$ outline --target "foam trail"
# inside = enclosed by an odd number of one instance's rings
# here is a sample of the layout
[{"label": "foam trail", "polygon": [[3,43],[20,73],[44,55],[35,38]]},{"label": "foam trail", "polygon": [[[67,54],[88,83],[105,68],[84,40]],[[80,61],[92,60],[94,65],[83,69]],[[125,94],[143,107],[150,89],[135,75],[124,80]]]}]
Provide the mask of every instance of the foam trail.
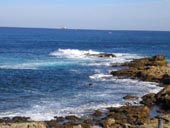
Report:
[{"label": "foam trail", "polygon": [[56,51],[54,51],[49,54],[49,55],[53,56],[62,57],[69,58],[73,58],[77,59],[76,58],[78,59],[83,58],[81,59],[85,58],[88,58],[88,55],[96,55],[101,53],[96,51],[90,50],[86,50],[88,51],[83,50],[73,49],[59,49]]},{"label": "foam trail", "polygon": [[0,69],[30,69],[35,70],[41,68],[39,67],[54,66],[59,66],[71,64],[74,64],[74,62],[67,62],[59,61],[53,62],[49,62],[43,61],[45,62],[37,62],[25,63],[17,64],[9,65],[11,64],[7,65],[0,65]]},{"label": "foam trail", "polygon": [[112,75],[106,75],[102,73],[98,73],[100,74],[95,74],[91,76],[89,76],[90,79],[97,80],[104,80],[102,81],[109,79],[113,78],[112,77]]},{"label": "foam trail", "polygon": [[[99,109],[104,109],[108,107],[119,107],[123,105],[126,101],[122,100],[122,97],[128,94],[135,94],[135,95],[140,97],[150,92],[152,93],[152,92],[156,93],[162,89],[162,88],[157,86],[157,83],[151,82],[144,82],[136,80],[128,79],[118,79],[116,78],[104,79],[110,81],[108,85],[106,81],[102,81],[104,74],[100,75],[98,74],[95,76],[100,76],[92,80],[101,80],[100,84],[96,85],[98,86],[93,88],[96,90],[90,90],[86,91],[84,90],[77,92],[73,93],[74,97],[74,98],[69,99],[69,97],[65,97],[64,100],[60,101],[60,100],[56,102],[56,100],[48,99],[50,100],[43,100],[34,104],[32,104],[31,108],[24,110],[22,110],[22,109],[6,113],[0,113],[0,117],[4,117],[9,116],[9,117],[18,116],[22,116],[31,117],[31,119],[38,121],[51,120],[55,116],[62,116],[73,115],[82,116],[87,115],[93,112],[94,110]],[[98,89],[98,88],[102,88],[103,89]]]},{"label": "foam trail", "polygon": [[61,58],[80,59],[85,60],[83,59],[87,60],[87,59],[92,61],[89,63],[85,63],[82,65],[95,66],[110,66],[112,62],[113,63],[123,63],[128,62],[134,59],[141,58],[142,56],[136,54],[122,53],[112,53],[117,57],[109,58],[101,58],[94,55],[98,55],[104,52],[100,52],[92,50],[86,50],[70,49],[58,49],[58,50],[51,52],[49,55]]}]

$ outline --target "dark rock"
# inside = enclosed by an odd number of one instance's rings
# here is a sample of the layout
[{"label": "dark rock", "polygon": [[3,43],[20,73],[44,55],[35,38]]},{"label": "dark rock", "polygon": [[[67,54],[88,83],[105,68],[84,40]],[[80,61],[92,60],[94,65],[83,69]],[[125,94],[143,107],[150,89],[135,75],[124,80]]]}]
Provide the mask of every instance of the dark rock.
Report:
[{"label": "dark rock", "polygon": [[91,128],[94,124],[94,122],[92,120],[88,119],[86,120],[84,120],[83,123],[81,123],[82,128]]},{"label": "dark rock", "polygon": [[14,123],[18,123],[22,122],[26,123],[24,122],[29,122],[30,121],[30,117],[23,117],[17,116],[12,118],[6,117],[0,118],[0,122]]},{"label": "dark rock", "polygon": [[71,121],[76,121],[80,120],[80,118],[73,115],[74,116],[66,116],[65,119]]},{"label": "dark rock", "polygon": [[116,57],[114,54],[108,53],[101,53],[97,55],[98,57],[107,58],[111,58]]},{"label": "dark rock", "polygon": [[163,84],[170,84],[170,75],[166,74],[164,76],[163,74],[162,80],[161,80]]},{"label": "dark rock", "polygon": [[55,118],[57,122],[63,122],[64,121],[64,117],[56,117],[58,116],[54,117]]},{"label": "dark rock", "polygon": [[94,84],[92,83],[87,84],[90,86],[91,86]]},{"label": "dark rock", "polygon": [[99,54],[85,54],[88,56],[95,57],[108,58],[113,58],[117,56],[111,53],[101,53]]},{"label": "dark rock", "polygon": [[155,61],[164,61],[165,60],[165,56],[161,55],[156,55],[158,56],[153,56],[153,58],[151,58]]},{"label": "dark rock", "polygon": [[92,120],[88,119],[86,120],[84,120],[83,123],[86,124],[93,125],[94,124]]},{"label": "dark rock", "polygon": [[101,117],[102,116],[102,112],[98,110],[96,110],[93,114],[94,117]]},{"label": "dark rock", "polygon": [[9,122],[13,121],[10,119],[12,118],[6,117],[2,117],[4,118],[0,118],[0,123]]},{"label": "dark rock", "polygon": [[156,102],[156,98],[154,93],[149,93],[151,94],[147,94],[142,97],[142,99],[141,103],[145,105],[150,107]]},{"label": "dark rock", "polygon": [[17,117],[13,117],[12,120],[14,122],[28,122],[30,118],[31,117],[25,117],[15,116]]},{"label": "dark rock", "polygon": [[128,95],[122,98],[126,100],[133,99],[138,99],[140,97]]},{"label": "dark rock", "polygon": [[159,105],[160,105],[165,109],[170,110],[170,85],[167,86],[163,89],[157,94],[156,95],[156,99],[157,99],[156,103]]}]

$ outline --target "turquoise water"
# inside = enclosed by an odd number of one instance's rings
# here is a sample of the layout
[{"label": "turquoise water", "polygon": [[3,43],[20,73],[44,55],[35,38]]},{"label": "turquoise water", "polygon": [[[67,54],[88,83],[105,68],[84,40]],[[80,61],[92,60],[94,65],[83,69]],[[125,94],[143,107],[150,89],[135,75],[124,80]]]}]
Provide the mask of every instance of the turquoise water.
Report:
[{"label": "turquoise water", "polygon": [[[160,88],[156,87],[156,83],[143,82],[127,79],[121,79],[114,78],[108,73],[112,70],[116,70],[122,67],[112,68],[109,63],[121,63],[129,61],[135,58],[140,58],[146,56],[150,56],[158,54],[164,54],[169,60],[170,50],[170,32],[135,31],[118,31],[72,30],[39,29],[14,28],[0,28],[0,117],[9,116],[30,116],[32,119],[39,120],[51,119],[55,116],[63,116],[72,114],[83,115],[91,112],[96,109],[102,109],[111,106],[119,106],[124,104],[126,102],[121,98],[128,94],[141,96],[149,92],[156,92],[160,90]],[[102,58],[87,56],[87,54],[99,54],[104,52],[116,54],[117,58]]]}]

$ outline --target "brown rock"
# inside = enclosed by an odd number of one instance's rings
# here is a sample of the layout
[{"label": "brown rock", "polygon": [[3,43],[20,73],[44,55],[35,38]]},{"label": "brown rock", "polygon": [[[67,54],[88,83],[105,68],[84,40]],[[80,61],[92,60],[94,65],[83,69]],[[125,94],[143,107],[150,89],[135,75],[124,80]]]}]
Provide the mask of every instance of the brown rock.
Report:
[{"label": "brown rock", "polygon": [[95,122],[94,121],[90,119],[87,119],[82,122],[84,123],[81,123],[82,127],[85,128],[93,128],[94,127],[95,128],[95,124],[94,126]]},{"label": "brown rock", "polygon": [[130,67],[128,68],[116,71],[112,71],[111,74],[114,76],[118,76],[118,77],[122,76],[130,78],[137,79],[145,81],[158,82],[164,82],[169,83],[170,81],[170,77],[166,77],[166,79],[164,75],[166,74],[170,74],[170,67],[167,67],[166,61],[164,56],[155,56],[151,58],[147,58],[137,59],[132,61],[128,63],[126,63],[123,65]]},{"label": "brown rock", "polygon": [[57,120],[50,120],[52,121],[48,121],[46,122],[48,127],[55,128],[61,128],[65,127],[60,125],[55,121]]},{"label": "brown rock", "polygon": [[28,122],[26,123],[4,123],[0,124],[0,128],[47,128],[47,125],[43,122]]},{"label": "brown rock", "polygon": [[138,97],[136,96],[135,96],[128,95],[124,97],[122,98],[126,100],[133,99],[138,99]]},{"label": "brown rock", "polygon": [[83,128],[80,124],[78,125],[74,125],[73,128]]},{"label": "brown rock", "polygon": [[114,122],[116,122],[114,118],[106,118],[106,119],[103,124],[103,127],[106,128],[112,128],[110,127],[116,123]]},{"label": "brown rock", "polygon": [[150,58],[146,58],[136,59],[130,62],[125,64],[126,65],[130,67],[137,67],[135,68],[139,67],[152,66],[167,66],[167,63],[165,59],[165,56],[159,55],[151,57]]},{"label": "brown rock", "polygon": [[152,57],[154,61],[164,61],[165,60],[165,56],[161,55],[156,55],[158,56],[154,56]]},{"label": "brown rock", "polygon": [[108,117],[113,118],[115,119],[117,123],[124,123],[135,124],[139,124],[143,123],[146,119],[148,119],[150,113],[150,109],[148,107],[144,106],[122,106],[124,107],[116,108],[111,108],[109,109],[110,113],[109,112]]},{"label": "brown rock", "polygon": [[80,118],[73,115],[74,116],[66,116],[65,119],[72,121],[76,121],[80,120]]}]

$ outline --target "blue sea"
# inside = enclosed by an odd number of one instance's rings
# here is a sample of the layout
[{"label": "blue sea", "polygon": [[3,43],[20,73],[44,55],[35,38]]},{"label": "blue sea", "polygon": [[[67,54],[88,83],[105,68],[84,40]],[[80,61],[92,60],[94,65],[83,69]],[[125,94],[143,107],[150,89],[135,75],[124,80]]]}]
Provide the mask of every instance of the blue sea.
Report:
[{"label": "blue sea", "polygon": [[[110,75],[110,71],[120,69],[123,67],[112,67],[111,64],[128,62],[134,59],[144,57],[156,55],[158,54],[165,55],[168,61],[170,58],[170,32],[156,31],[126,31],[96,30],[69,30],[21,28],[0,28],[0,117],[27,116],[34,120],[49,120],[56,116],[76,115],[81,116],[87,115],[98,109],[104,110],[105,108],[113,106],[117,107],[125,104],[127,102],[121,98],[127,95],[136,95],[140,97],[150,92],[157,92],[162,88],[157,86],[157,83],[145,82],[128,79],[119,79]],[[117,56],[114,58],[104,58],[88,55],[97,55],[101,53],[112,53]],[[138,103],[140,101],[129,101]]]}]

